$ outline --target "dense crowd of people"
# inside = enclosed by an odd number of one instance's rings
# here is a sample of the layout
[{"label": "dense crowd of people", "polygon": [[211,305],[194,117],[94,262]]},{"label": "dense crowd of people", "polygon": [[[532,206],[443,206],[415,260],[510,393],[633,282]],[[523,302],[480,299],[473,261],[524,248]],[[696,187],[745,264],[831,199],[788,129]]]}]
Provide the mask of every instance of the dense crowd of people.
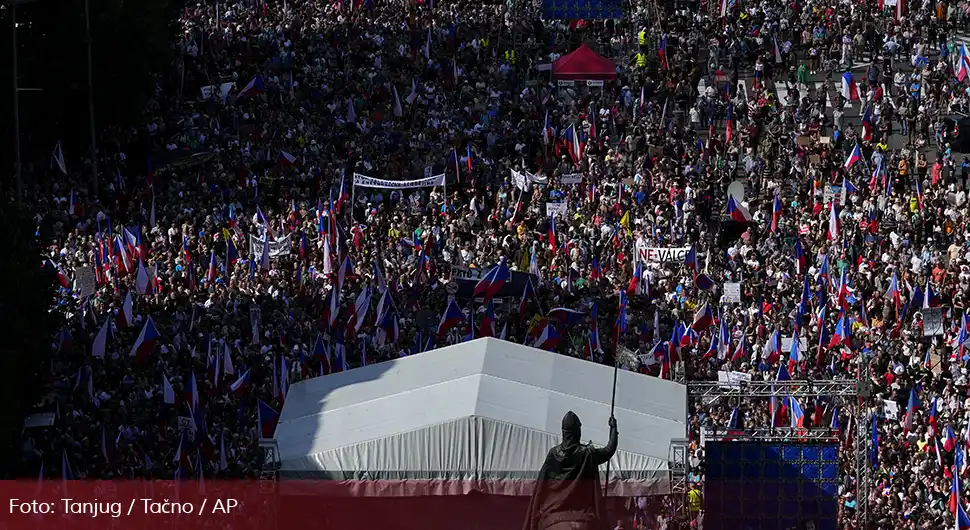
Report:
[{"label": "dense crowd of people", "polygon": [[[162,73],[142,131],[112,132],[102,151],[102,187],[93,195],[85,168],[68,157],[32,181],[40,237],[49,242],[50,265],[65,279],[57,304],[67,323],[55,340],[48,407],[57,414],[57,429],[28,430],[27,460],[41,475],[106,478],[257,475],[261,423],[281,408],[289,383],[488,334],[611,365],[621,352],[639,353],[633,369],[669,379],[717,380],[719,372],[757,379],[850,378],[869,373],[876,407],[865,412],[878,438],[869,500],[855,499],[851,403],[830,400],[692,404],[690,426],[694,478],[704,480],[700,433],[706,427],[830,427],[840,438],[846,472],[838,490],[842,528],[852,528],[856,502],[869,502],[872,528],[939,528],[952,524],[950,474],[963,472],[962,450],[970,444],[966,358],[970,247],[965,231],[970,163],[956,152],[960,113],[968,110],[970,60],[958,37],[970,9],[968,2],[731,2],[664,6],[633,1],[627,21],[542,22],[530,6],[479,2],[290,1],[280,3],[223,1],[191,4],[179,19],[185,33],[178,64]],[[616,60],[617,77],[600,87],[559,86],[542,67],[583,43]],[[452,301],[457,278],[481,277],[496,266],[528,281],[520,293],[501,292],[489,302]],[[411,188],[354,186],[355,175],[398,182],[430,178],[437,185]],[[179,159],[162,167],[136,167],[128,160],[147,143],[151,160]],[[646,528],[667,528],[670,511],[636,519]],[[926,338],[927,326],[942,326],[942,335]]]}]

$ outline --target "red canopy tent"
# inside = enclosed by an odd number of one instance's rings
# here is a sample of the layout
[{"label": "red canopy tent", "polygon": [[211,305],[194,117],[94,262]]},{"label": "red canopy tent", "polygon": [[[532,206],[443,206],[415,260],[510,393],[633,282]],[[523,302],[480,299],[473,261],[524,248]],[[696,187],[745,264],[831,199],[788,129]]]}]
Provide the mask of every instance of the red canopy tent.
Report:
[{"label": "red canopy tent", "polygon": [[582,44],[578,49],[557,59],[552,66],[552,74],[554,79],[561,80],[614,80],[617,76],[614,62],[601,56],[589,48],[586,44]]}]

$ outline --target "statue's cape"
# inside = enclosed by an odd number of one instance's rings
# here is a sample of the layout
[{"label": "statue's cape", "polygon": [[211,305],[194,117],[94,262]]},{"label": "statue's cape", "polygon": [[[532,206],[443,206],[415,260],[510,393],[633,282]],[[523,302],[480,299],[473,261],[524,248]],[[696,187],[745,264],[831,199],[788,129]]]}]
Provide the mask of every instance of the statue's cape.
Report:
[{"label": "statue's cape", "polygon": [[606,521],[598,472],[593,456],[593,447],[589,445],[572,444],[568,445],[564,444],[551,448],[539,473],[527,512],[523,530],[543,530],[552,523],[566,520],[587,522],[589,528],[601,529]]}]

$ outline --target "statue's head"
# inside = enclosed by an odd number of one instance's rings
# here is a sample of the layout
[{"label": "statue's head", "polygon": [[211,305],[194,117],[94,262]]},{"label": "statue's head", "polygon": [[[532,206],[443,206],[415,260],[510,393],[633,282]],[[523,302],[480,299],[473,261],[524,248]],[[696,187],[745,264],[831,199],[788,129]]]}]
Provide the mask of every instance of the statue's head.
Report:
[{"label": "statue's head", "polygon": [[582,436],[581,427],[581,422],[578,416],[574,412],[570,411],[564,415],[562,422],[563,443],[568,446],[579,445]]}]

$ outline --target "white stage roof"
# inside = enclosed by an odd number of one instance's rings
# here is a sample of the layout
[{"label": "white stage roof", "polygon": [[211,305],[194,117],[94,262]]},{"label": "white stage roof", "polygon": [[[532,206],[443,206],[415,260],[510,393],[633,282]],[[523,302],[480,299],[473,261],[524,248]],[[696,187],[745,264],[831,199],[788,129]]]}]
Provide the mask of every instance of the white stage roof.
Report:
[{"label": "white stage roof", "polygon": [[[613,368],[492,338],[486,338],[292,384],[275,433],[283,477],[374,483],[360,486],[357,495],[463,494],[472,491],[517,495],[528,494],[549,449],[561,441],[561,418],[569,409],[583,421],[583,439],[601,446],[607,444]],[[639,495],[665,493],[669,490],[668,457],[670,441],[686,437],[687,392],[686,386],[623,370],[619,371],[615,414],[619,432],[618,450],[611,463],[610,495]]]}]

